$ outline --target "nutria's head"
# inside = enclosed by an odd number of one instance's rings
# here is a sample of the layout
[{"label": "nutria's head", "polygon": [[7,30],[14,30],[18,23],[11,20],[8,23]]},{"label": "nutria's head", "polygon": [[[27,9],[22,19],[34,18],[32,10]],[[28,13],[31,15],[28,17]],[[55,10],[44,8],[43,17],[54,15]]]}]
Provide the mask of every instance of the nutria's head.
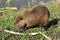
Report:
[{"label": "nutria's head", "polygon": [[20,20],[18,23],[14,24],[15,29],[16,28],[20,28],[18,29],[22,32],[25,31],[25,26],[26,28],[27,24],[25,20]]},{"label": "nutria's head", "polygon": [[24,11],[26,12],[20,13],[21,14],[17,16],[14,21],[14,25],[17,24],[25,19],[28,15],[28,13],[27,15],[28,11]]},{"label": "nutria's head", "polygon": [[25,20],[21,20],[17,23],[13,25],[16,27],[22,28],[26,26],[26,21]]}]

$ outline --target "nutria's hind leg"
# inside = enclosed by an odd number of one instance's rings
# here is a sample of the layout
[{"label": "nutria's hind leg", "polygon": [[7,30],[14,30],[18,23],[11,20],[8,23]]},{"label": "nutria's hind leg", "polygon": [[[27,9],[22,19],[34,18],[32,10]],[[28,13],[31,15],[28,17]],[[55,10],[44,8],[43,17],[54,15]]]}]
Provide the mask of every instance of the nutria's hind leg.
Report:
[{"label": "nutria's hind leg", "polygon": [[48,30],[47,26],[48,28],[48,22],[41,22],[39,25],[39,27],[43,27],[45,31],[46,30],[47,31]]},{"label": "nutria's hind leg", "polygon": [[43,26],[46,31],[47,31],[49,26],[48,25],[48,21],[44,23],[44,26]]},{"label": "nutria's hind leg", "polygon": [[47,31],[49,27],[48,24],[44,26],[42,27]]}]

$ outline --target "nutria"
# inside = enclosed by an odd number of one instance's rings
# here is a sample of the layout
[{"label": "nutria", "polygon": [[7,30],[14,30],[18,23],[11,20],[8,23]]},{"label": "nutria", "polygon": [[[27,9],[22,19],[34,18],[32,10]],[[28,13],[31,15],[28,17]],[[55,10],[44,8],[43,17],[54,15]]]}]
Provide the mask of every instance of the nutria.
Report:
[{"label": "nutria", "polygon": [[30,9],[32,10],[26,11],[25,12],[20,14],[21,15],[17,16],[14,22],[14,26],[17,27],[26,29],[32,27],[37,26],[35,25],[42,27],[46,27],[47,24],[48,26],[48,21],[50,17],[50,14],[48,8],[42,5],[38,5],[34,6]]}]

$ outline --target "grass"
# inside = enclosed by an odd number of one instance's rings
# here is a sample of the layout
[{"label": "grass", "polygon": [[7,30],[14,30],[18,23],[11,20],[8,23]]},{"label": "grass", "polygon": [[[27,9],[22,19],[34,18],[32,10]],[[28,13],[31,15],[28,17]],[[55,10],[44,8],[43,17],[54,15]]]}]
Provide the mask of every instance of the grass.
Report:
[{"label": "grass", "polygon": [[[2,12],[3,15],[2,16],[0,16],[0,40],[43,40],[43,39],[46,40],[46,38],[43,37],[42,35],[39,34],[34,36],[27,35],[27,36],[22,36],[22,35],[13,35],[13,34],[10,34],[2,31],[2,30],[5,29],[11,30],[14,31],[13,23],[16,16],[19,15],[19,13],[22,13],[24,9],[24,11],[31,9],[31,7],[29,7],[30,5],[28,4],[29,5],[27,8],[23,8],[19,11],[10,10],[8,9],[8,12],[7,9],[1,9],[0,12]],[[46,35],[52,38],[53,40],[58,40],[59,39],[59,36],[58,35],[60,35],[59,31],[60,32],[60,24],[59,25],[60,21],[58,21],[58,24],[50,26],[50,28],[46,31],[43,28],[31,28],[31,29],[28,29],[29,31],[31,31],[31,32],[38,32],[40,31]],[[60,18],[60,16],[59,16],[60,14],[59,13],[60,13],[60,9],[59,9],[60,8],[60,4],[45,4],[46,6],[49,10],[50,11],[50,16],[51,17],[49,21],[53,20],[55,18],[57,17]],[[57,34],[59,34],[57,35]],[[16,29],[15,30],[16,30]]]}]

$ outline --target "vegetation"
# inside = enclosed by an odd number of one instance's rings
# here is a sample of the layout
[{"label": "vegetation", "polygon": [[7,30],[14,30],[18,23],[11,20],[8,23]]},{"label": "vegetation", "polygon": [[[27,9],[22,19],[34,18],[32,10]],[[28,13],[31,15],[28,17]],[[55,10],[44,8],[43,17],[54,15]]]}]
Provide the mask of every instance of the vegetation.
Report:
[{"label": "vegetation", "polygon": [[[28,35],[26,36],[18,35],[10,34],[2,31],[6,29],[8,30],[17,31],[19,32],[19,29],[15,29],[13,25],[15,17],[18,15],[20,14],[18,13],[22,13],[24,11],[31,9],[30,4],[28,4],[28,6],[24,8],[21,8],[20,11],[8,9],[2,9],[0,10],[0,14],[2,14],[0,17],[0,40],[45,40],[47,39],[40,34],[33,36]],[[55,40],[59,40],[60,38],[59,34],[60,36],[60,21],[58,20],[60,17],[60,11],[59,7],[60,9],[60,4],[48,3],[44,3],[45,6],[49,9],[50,13],[50,18],[49,23],[51,23],[50,28],[49,27],[47,31],[46,31],[42,28],[37,28],[39,27],[28,29],[30,33],[31,32],[39,32],[40,31],[49,37],[51,37],[51,39]],[[40,4],[40,3],[39,2],[39,4]],[[56,20],[56,18],[57,18],[57,19]]]}]

